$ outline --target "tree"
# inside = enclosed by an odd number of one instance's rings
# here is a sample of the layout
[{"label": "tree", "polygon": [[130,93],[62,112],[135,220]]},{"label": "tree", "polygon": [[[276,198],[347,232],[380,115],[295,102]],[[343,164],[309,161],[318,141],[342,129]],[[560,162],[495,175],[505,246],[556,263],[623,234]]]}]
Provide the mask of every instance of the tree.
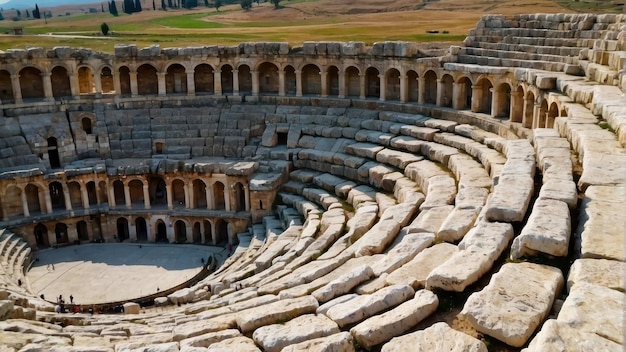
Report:
[{"label": "tree", "polygon": [[41,13],[37,4],[36,4],[35,8],[32,12],[33,18],[38,19],[42,18],[41,17]]},{"label": "tree", "polygon": [[112,0],[109,4],[109,9],[110,13],[114,16],[118,16],[119,15],[116,4],[115,0]]},{"label": "tree", "polygon": [[135,4],[134,0],[124,0],[123,3],[123,12],[129,14],[131,14],[135,12]]},{"label": "tree", "polygon": [[21,18],[21,11],[20,10],[16,10],[16,17]]},{"label": "tree", "polygon": [[173,8],[173,5],[172,0],[167,0],[168,2],[168,6],[169,8]]},{"label": "tree", "polygon": [[241,0],[240,4],[243,10],[244,9],[246,11],[250,10],[252,6],[252,0]]},{"label": "tree", "polygon": [[214,6],[217,12],[218,11],[219,13],[219,7],[223,6],[222,5],[222,0],[214,0]]},{"label": "tree", "polygon": [[27,8],[25,11],[26,18],[30,18],[30,13]]},{"label": "tree", "polygon": [[152,5],[153,11],[156,11],[156,7],[155,0],[153,0]]},{"label": "tree", "polygon": [[191,9],[197,7],[197,0],[184,0],[183,3],[183,7],[187,9]]},{"label": "tree", "polygon": [[2,13],[0,11],[0,21],[4,20],[4,17]]},{"label": "tree", "polygon": [[281,0],[270,0],[270,2],[275,6],[275,10],[276,9],[280,8],[279,4]]},{"label": "tree", "polygon": [[208,7],[206,8],[210,7],[209,4],[208,0],[204,0],[204,3],[205,7]]},{"label": "tree", "polygon": [[101,3],[101,12],[104,13],[105,12],[104,9],[103,3]]},{"label": "tree", "polygon": [[102,34],[106,36],[107,35],[109,34],[109,30],[110,30],[109,26],[104,22],[100,26]]},{"label": "tree", "polygon": [[134,12],[141,12],[142,10],[141,1],[139,0],[135,0],[134,3]]},{"label": "tree", "polygon": [[161,9],[164,11],[168,10],[167,9],[166,5],[165,0],[161,0]]}]

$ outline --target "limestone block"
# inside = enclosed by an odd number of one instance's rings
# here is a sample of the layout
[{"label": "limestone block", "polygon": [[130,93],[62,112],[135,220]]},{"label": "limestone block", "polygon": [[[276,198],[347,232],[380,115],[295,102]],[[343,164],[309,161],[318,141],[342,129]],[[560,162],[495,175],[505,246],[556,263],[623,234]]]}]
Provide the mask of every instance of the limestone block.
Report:
[{"label": "limestone block", "polygon": [[128,302],[123,305],[125,315],[126,314],[139,314],[140,312],[140,308],[139,304],[131,302]]},{"label": "limestone block", "polygon": [[3,320],[10,316],[14,308],[14,305],[12,300],[0,300],[0,320]]},{"label": "limestone block", "polygon": [[264,351],[273,352],[279,352],[286,346],[306,341],[312,339],[323,337],[335,334],[340,332],[337,324],[325,316],[321,315],[307,314],[295,318],[285,323],[269,325],[261,327],[254,331],[253,336],[254,341],[263,348]]},{"label": "limestone block", "polygon": [[179,352],[179,347],[177,342],[165,342],[167,343],[151,344],[147,344],[141,347],[137,348],[116,348],[115,351],[118,352],[158,352]]},{"label": "limestone block", "polygon": [[570,212],[566,203],[555,200],[537,200],[534,205],[530,216],[519,236],[515,238],[511,247],[511,259],[517,259],[526,256],[535,256],[538,252],[556,256],[566,256],[568,252],[571,224]]},{"label": "limestone block", "polygon": [[298,352],[302,351],[313,352],[355,352],[352,335],[348,332],[341,332],[329,336],[313,339],[288,346],[283,349],[282,352]]},{"label": "limestone block", "polygon": [[313,313],[319,306],[317,301],[312,295],[293,299],[285,299],[258,307],[247,309],[238,313],[237,318],[237,324],[243,332],[248,332],[256,329],[262,326],[276,323],[282,321],[288,320],[297,316],[309,313]]},{"label": "limestone block", "polygon": [[391,285],[406,284],[410,285],[415,289],[425,286],[426,280],[432,270],[446,261],[458,250],[457,246],[447,243],[441,243],[435,245],[420,252],[410,261],[389,274],[386,279],[386,284]]},{"label": "limestone block", "polygon": [[329,318],[333,320],[341,327],[361,321],[366,318],[395,306],[405,301],[409,298],[414,295],[414,291],[409,285],[392,285],[384,288],[370,295],[362,295],[348,301],[331,307],[326,313]]},{"label": "limestone block", "polygon": [[487,352],[487,348],[482,341],[449,327],[445,322],[439,322],[424,330],[418,331],[391,339],[388,343],[384,344],[381,351],[384,352],[403,352],[407,351],[420,352]]},{"label": "limestone block", "polygon": [[576,209],[578,202],[578,194],[576,186],[573,180],[569,180],[549,179],[551,180],[544,181],[544,183],[541,187],[538,200],[543,200],[550,199],[564,202],[568,205],[570,209]]},{"label": "limestone block", "polygon": [[622,292],[605,287],[584,283],[576,283],[572,288],[559,313],[557,320],[560,323],[566,324],[582,332],[594,333],[604,338],[620,344],[624,344],[624,324],[623,313],[626,308],[626,295]]},{"label": "limestone block", "polygon": [[473,208],[480,208],[485,205],[489,191],[482,187],[461,187],[458,191],[456,195],[454,203],[456,208],[460,209]]},{"label": "limestone block", "polygon": [[405,226],[415,213],[417,209],[415,205],[410,203],[402,203],[388,208],[376,224],[355,243],[353,245],[355,256],[365,256],[380,253],[393,241],[401,227]]},{"label": "limestone block", "polygon": [[456,183],[455,179],[449,175],[437,175],[439,176],[434,176],[428,179],[428,186],[426,194],[426,198],[424,202],[420,207],[421,210],[448,205],[453,203],[457,192]]},{"label": "limestone block", "polygon": [[192,337],[212,332],[215,332],[228,329],[235,328],[235,326],[227,321],[215,319],[205,319],[201,320],[192,321],[181,324],[177,324],[172,331],[172,339],[175,341],[180,341]]},{"label": "limestone block", "polygon": [[558,352],[562,351],[581,352],[622,352],[624,347],[617,343],[602,337],[598,334],[582,331],[576,328],[553,319],[545,321],[541,329],[522,352]]},{"label": "limestone block", "polygon": [[208,346],[206,350],[201,350],[206,352],[210,351],[219,352],[227,351],[248,352],[259,352],[261,351],[255,344],[253,340],[247,337],[243,336],[238,336],[214,343]]},{"label": "limestone block", "polygon": [[391,165],[400,169],[404,169],[408,164],[422,160],[423,158],[422,156],[411,154],[413,153],[408,153],[385,148],[379,151],[376,155],[376,160],[379,162]]},{"label": "limestone block", "polygon": [[482,208],[481,207],[471,208],[461,208],[455,207],[443,222],[436,234],[436,241],[455,242],[462,239],[473,226]]},{"label": "limestone block", "polygon": [[605,287],[621,291],[626,291],[625,279],[626,275],[626,263],[604,259],[583,259],[578,259],[571,265],[567,281],[567,288],[569,292],[575,284],[582,283],[586,283]]},{"label": "limestone block", "polygon": [[167,296],[171,303],[175,305],[181,303],[187,303],[192,301],[194,297],[194,290],[187,288],[176,291],[168,296]]},{"label": "limestone block", "polygon": [[436,311],[439,301],[436,295],[430,291],[426,290],[421,290],[416,292],[413,298],[386,312],[369,318],[355,326],[350,331],[359,344],[367,349],[390,339],[409,330],[421,321]]},{"label": "limestone block", "polygon": [[514,347],[522,347],[528,339],[547,316],[557,295],[562,287],[564,279],[560,270],[552,267],[530,263],[507,263],[501,267],[500,271],[492,276],[489,284],[482,290],[471,295],[466,302],[461,313],[476,330],[493,337]]},{"label": "limestone block", "polygon": [[413,222],[409,225],[407,229],[408,233],[425,232],[436,233],[439,229],[445,220],[450,214],[453,210],[455,206],[449,205],[429,208],[420,212]]},{"label": "limestone block", "polygon": [[486,205],[486,217],[489,221],[518,222],[523,220],[532,196],[533,195],[534,183],[533,179],[527,175],[503,175],[500,179]]},{"label": "limestone block", "polygon": [[206,348],[213,344],[229,339],[237,337],[242,336],[239,330],[235,329],[229,329],[220,331],[208,333],[180,341],[179,345],[181,349],[195,347],[202,347]]},{"label": "limestone block", "polygon": [[370,279],[374,274],[370,266],[368,265],[361,265],[331,281],[322,287],[311,293],[311,295],[317,299],[320,303],[328,301],[338,296],[348,293],[353,288],[359,284]]},{"label": "limestone block", "polygon": [[390,249],[383,258],[371,265],[374,276],[380,276],[384,273],[389,273],[395,270],[411,260],[416,255],[427,247],[431,246],[435,238],[434,234],[430,233],[414,233],[404,235],[400,242],[399,242]]}]

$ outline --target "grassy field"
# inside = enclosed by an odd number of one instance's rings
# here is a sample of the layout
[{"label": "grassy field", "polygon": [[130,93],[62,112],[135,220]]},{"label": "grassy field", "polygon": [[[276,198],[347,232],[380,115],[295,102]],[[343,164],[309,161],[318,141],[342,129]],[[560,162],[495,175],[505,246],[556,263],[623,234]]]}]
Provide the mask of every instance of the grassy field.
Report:
[{"label": "grassy field", "polygon": [[[75,14],[50,18],[45,24],[44,20],[12,21],[0,21],[0,33],[11,33],[14,26],[23,26],[24,35],[18,36],[7,34],[0,35],[0,50],[31,46],[52,47],[61,45],[90,48],[101,51],[111,52],[115,44],[135,44],[141,47],[159,43],[160,47],[210,45],[232,45],[246,41],[286,41],[295,46],[305,41],[362,41],[368,44],[379,41],[392,40],[447,43],[462,41],[481,15],[488,13],[512,14],[541,12],[546,13],[584,11],[596,12],[619,11],[620,7],[605,8],[583,2],[570,9],[571,1],[559,0],[442,0],[423,2],[425,0],[369,0],[355,3],[351,0],[293,0],[281,2],[282,8],[276,9],[269,3],[255,4],[250,11],[243,11],[239,5],[221,6],[220,11],[202,6],[193,10],[152,11],[149,0],[144,0],[144,11],[140,13],[115,17],[107,13]],[[103,21],[109,25],[112,34],[105,37],[100,34],[100,25]],[[438,30],[441,34],[427,34],[427,30]]]}]

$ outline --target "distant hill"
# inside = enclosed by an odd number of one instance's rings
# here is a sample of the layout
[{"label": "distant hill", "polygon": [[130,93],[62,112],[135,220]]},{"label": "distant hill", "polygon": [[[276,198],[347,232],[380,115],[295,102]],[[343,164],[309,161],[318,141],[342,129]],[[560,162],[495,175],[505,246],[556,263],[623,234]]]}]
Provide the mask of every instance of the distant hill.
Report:
[{"label": "distant hill", "polygon": [[93,4],[99,4],[107,0],[100,1],[96,0],[29,0],[11,0],[0,5],[5,10],[14,8],[19,9],[34,8],[36,3],[41,8],[45,8],[68,5]]}]

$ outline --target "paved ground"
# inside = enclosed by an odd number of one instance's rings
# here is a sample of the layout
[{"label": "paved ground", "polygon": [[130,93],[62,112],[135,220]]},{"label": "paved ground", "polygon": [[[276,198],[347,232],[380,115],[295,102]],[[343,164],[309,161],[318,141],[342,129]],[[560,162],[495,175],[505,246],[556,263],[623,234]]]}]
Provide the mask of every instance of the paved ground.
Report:
[{"label": "paved ground", "polygon": [[32,293],[44,294],[46,299],[53,301],[61,294],[69,304],[69,296],[73,295],[75,303],[84,304],[109,302],[135,298],[169,288],[188,280],[200,271],[202,265],[201,258],[206,258],[212,253],[217,254],[220,266],[225,259],[227,251],[220,247],[189,245],[121,244],[88,244],[41,251],[35,253],[38,259],[28,273],[27,278]]}]

